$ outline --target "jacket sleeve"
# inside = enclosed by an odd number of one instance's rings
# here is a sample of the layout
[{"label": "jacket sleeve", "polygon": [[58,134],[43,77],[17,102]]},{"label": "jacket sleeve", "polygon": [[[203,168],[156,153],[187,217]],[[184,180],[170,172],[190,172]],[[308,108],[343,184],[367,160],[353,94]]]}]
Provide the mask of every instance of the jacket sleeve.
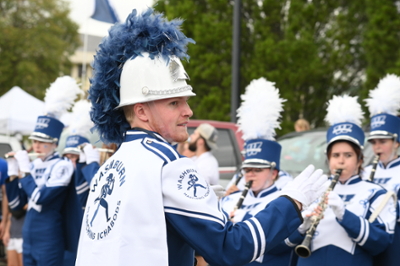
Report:
[{"label": "jacket sleeve", "polygon": [[368,218],[374,210],[378,208],[384,197],[386,190],[379,190],[370,200],[369,211],[367,216],[364,218],[357,215],[346,209],[342,220],[338,221],[352,239],[356,243],[371,254],[374,255],[378,254],[387,248],[392,241],[394,235],[394,231],[396,220],[396,207],[395,203],[391,198],[385,206],[377,218],[371,224],[368,220]]},{"label": "jacket sleeve", "polygon": [[94,162],[88,165],[82,163],[77,165],[74,174],[75,189],[80,203],[85,208],[86,204],[89,192],[91,180],[97,172],[100,167],[98,163]]},{"label": "jacket sleeve", "polygon": [[40,205],[44,205],[51,202],[64,191],[66,190],[69,183],[71,179],[73,172],[73,166],[71,162],[66,160],[61,160],[55,164],[51,170],[50,175],[44,186],[40,188],[37,186],[31,174],[19,180],[24,191],[33,202]]},{"label": "jacket sleeve", "polygon": [[197,172],[194,165],[190,163],[190,159],[184,158],[170,163],[164,166],[162,175],[163,183],[164,208],[167,220],[179,234],[191,246],[212,265],[242,265],[253,261],[269,250],[278,245],[294,231],[298,228],[302,221],[301,216],[294,202],[287,198],[281,197],[271,202],[266,208],[250,219],[234,224],[230,222],[219,208],[218,199],[206,182]]},{"label": "jacket sleeve", "polygon": [[6,192],[9,203],[9,207],[13,210],[19,210],[23,208],[26,205],[27,201],[27,196],[25,192],[20,188],[20,186],[18,178],[16,178],[12,181],[9,180],[11,179],[7,179],[5,183],[6,188]]},{"label": "jacket sleeve", "polygon": [[99,170],[100,166],[97,162],[94,162],[87,165],[84,165],[81,170],[84,178],[89,185],[90,185],[92,179],[97,172]]}]

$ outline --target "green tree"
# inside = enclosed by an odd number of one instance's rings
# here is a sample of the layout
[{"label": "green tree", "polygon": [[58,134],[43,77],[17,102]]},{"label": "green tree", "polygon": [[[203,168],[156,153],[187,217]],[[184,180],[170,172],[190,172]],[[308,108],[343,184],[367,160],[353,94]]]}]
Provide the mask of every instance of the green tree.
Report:
[{"label": "green tree", "polygon": [[174,0],[161,0],[155,6],[156,10],[165,13],[169,19],[180,17],[184,19],[183,30],[185,35],[195,40],[197,44],[189,46],[190,64],[183,62],[185,68],[191,78],[190,82],[197,96],[190,99],[190,104],[194,112],[193,118],[201,119],[230,120],[230,97],[231,75],[232,19],[232,6],[225,0],[215,0],[211,1],[207,0],[190,1]]},{"label": "green tree", "polygon": [[[326,103],[332,96],[347,93],[360,96],[360,104],[367,95],[367,91],[375,87],[379,79],[387,73],[400,73],[399,29],[400,21],[399,11],[394,0],[363,0],[359,1],[329,0],[242,0],[241,51],[241,87],[242,93],[251,80],[264,77],[273,82],[287,101],[284,106],[281,134],[293,131],[293,124],[300,117],[306,118],[314,127],[325,126]],[[209,0],[161,0],[156,8],[170,18],[181,17],[186,20],[183,26],[185,35],[196,40],[196,44],[189,47],[192,63],[185,66],[192,79],[191,84],[198,96],[193,98],[191,103],[195,113],[195,118],[229,120],[231,84],[232,19],[233,1]]]},{"label": "green tree", "polygon": [[67,2],[54,0],[0,0],[0,95],[4,93],[14,86],[19,86],[28,92],[41,99],[44,97],[45,90],[58,76],[70,74],[71,65],[69,58],[75,51],[79,47],[80,43],[77,24],[70,20],[68,16],[70,11]]},{"label": "green tree", "polygon": [[380,79],[384,77],[388,73],[400,74],[400,70],[396,64],[399,59],[400,35],[400,20],[399,11],[397,8],[398,1],[390,0],[366,0],[366,10],[367,20],[363,37],[364,35],[363,47],[365,51],[366,65],[365,74],[366,72],[366,82],[361,94],[364,98],[368,96],[368,91],[375,88]]}]

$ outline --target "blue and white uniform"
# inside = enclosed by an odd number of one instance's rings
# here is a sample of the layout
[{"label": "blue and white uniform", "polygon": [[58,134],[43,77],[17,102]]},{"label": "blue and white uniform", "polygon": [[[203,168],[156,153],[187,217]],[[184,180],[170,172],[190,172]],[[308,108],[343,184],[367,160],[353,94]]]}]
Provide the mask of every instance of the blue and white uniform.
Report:
[{"label": "blue and white uniform", "polygon": [[[393,237],[396,211],[393,201],[389,201],[377,218],[373,223],[368,222],[370,215],[379,205],[386,192],[381,186],[367,181],[363,181],[358,175],[354,175],[344,183],[338,182],[333,190],[341,197],[345,204],[345,212],[342,220],[339,222],[330,206],[325,210],[324,217],[320,222],[313,237],[311,245],[312,255],[307,258],[299,258],[297,266],[319,265],[323,266],[350,265],[372,265],[372,257],[385,249],[390,243]],[[297,231],[286,241],[294,246],[302,242],[303,236]]]},{"label": "blue and white uniform", "polygon": [[82,225],[79,244],[78,256],[76,265],[124,265],[131,263],[138,265],[163,265],[186,266],[194,264],[194,249],[212,265],[242,265],[258,258],[266,251],[280,243],[300,225],[302,219],[292,201],[284,196],[278,198],[249,220],[233,225],[219,207],[218,198],[205,180],[198,173],[191,158],[181,157],[169,143],[156,133],[137,129],[126,131],[125,140],[116,153],[103,164],[91,182],[90,191]]},{"label": "blue and white uniform", "polygon": [[[397,196],[397,219],[395,233],[392,244],[383,252],[375,257],[375,265],[383,265],[387,266],[398,265],[400,260],[400,219],[399,215],[400,201],[400,157],[388,163],[386,167],[380,161],[378,164],[375,172],[374,179],[374,183],[378,184],[382,186],[389,191],[393,191]],[[366,167],[363,175],[363,179],[368,179],[371,173],[372,165]]]},{"label": "blue and white uniform", "polygon": [[[74,266],[75,264],[81,224],[82,224],[83,214],[89,192],[89,183],[99,168],[99,165],[96,161],[88,165],[85,163],[77,163],[70,185],[68,189],[67,203],[64,209],[63,208],[66,225],[63,230],[68,238],[66,250],[64,257],[65,257],[63,266]],[[70,214],[74,212],[74,216]]]},{"label": "blue and white uniform", "polygon": [[13,209],[20,209],[28,202],[28,209],[23,228],[23,260],[25,266],[36,265],[51,265],[58,266],[63,264],[63,256],[65,245],[62,225],[63,221],[61,211],[67,195],[67,190],[73,171],[73,165],[68,159],[62,158],[57,153],[53,153],[43,161],[38,158],[31,163],[31,169],[30,174],[23,178],[14,180],[5,184],[9,201],[9,206]]},{"label": "blue and white uniform", "polygon": [[[259,192],[259,193],[256,197],[251,189],[249,191],[245,198],[241,207],[236,213],[235,217],[235,221],[244,221],[249,219],[253,217],[258,213],[264,209],[269,203],[279,197],[280,195],[279,191],[275,185],[273,185]],[[287,246],[283,241],[275,247],[264,254],[251,263],[245,265],[265,265],[284,266],[288,266],[291,259],[292,247]],[[225,212],[229,214],[235,207],[240,198],[242,193],[238,191],[231,194],[223,198],[221,202],[222,207]],[[241,210],[239,218],[238,215],[240,209]]]},{"label": "blue and white uniform", "polygon": [[8,168],[6,160],[5,160],[1,158],[0,159],[0,185],[2,185],[6,182],[5,181],[8,176],[7,172],[8,170]]}]

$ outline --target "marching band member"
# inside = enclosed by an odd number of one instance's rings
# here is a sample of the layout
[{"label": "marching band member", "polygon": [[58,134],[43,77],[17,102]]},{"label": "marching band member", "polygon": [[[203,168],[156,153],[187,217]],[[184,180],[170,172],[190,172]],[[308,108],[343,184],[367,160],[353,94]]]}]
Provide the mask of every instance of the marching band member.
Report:
[{"label": "marching band member", "polygon": [[118,149],[101,167],[92,180],[80,236],[77,265],[163,265],[186,266],[194,264],[194,249],[213,265],[236,265],[250,262],[284,239],[301,224],[302,217],[298,212],[302,205],[306,206],[323,192],[325,181],[320,170],[314,171],[314,167],[307,168],[286,190],[283,197],[279,197],[250,220],[233,225],[218,207],[218,198],[203,177],[197,173],[193,160],[179,155],[171,144],[187,140],[188,136],[186,125],[193,113],[187,103],[188,98],[195,95],[191,86],[186,83],[188,77],[179,58],[187,58],[186,45],[192,41],[180,31],[181,20],[167,21],[162,14],[154,14],[150,7],[140,15],[134,10],[124,23],[114,25],[110,30],[109,36],[103,39],[94,61],[95,72],[89,94],[92,105],[91,117],[103,141],[120,144]]},{"label": "marching band member", "polygon": [[[225,196],[227,196],[235,192],[239,191],[243,191],[244,188],[246,183],[245,179],[241,178],[245,175],[244,174],[241,168],[240,171],[234,175],[226,187],[226,191]],[[288,172],[281,170],[279,170],[277,178],[275,180],[275,186],[280,190],[284,188],[286,184],[287,184],[294,179],[293,178]]]},{"label": "marching band member", "polygon": [[[279,197],[280,193],[275,184],[280,168],[280,160],[281,148],[280,144],[275,141],[275,128],[279,128],[279,123],[280,113],[283,109],[282,104],[285,100],[279,98],[279,91],[274,87],[274,83],[270,82],[263,78],[251,82],[242,98],[243,101],[241,106],[238,110],[238,124],[239,128],[243,133],[243,138],[245,142],[245,159],[242,165],[246,186],[249,190],[247,196],[241,202],[242,193],[236,192],[228,196],[223,198],[221,203],[223,210],[228,213],[235,223],[247,220],[255,216],[258,212],[262,210],[273,200]],[[286,266],[289,264],[293,250],[282,241],[282,243],[258,258],[254,262],[245,265],[263,265]],[[238,205],[242,202],[241,206]]]},{"label": "marching band member", "polygon": [[[356,97],[345,96],[335,96],[328,103],[328,112],[325,120],[331,125],[327,132],[327,148],[326,152],[329,167],[332,176],[338,169],[342,170],[336,185],[323,202],[328,204],[318,225],[311,241],[311,257],[299,257],[297,266],[319,265],[323,266],[338,265],[372,265],[372,256],[384,250],[389,244],[393,236],[395,222],[394,201],[384,202],[383,199],[386,192],[381,186],[362,180],[360,175],[363,159],[362,151],[364,142],[364,133],[360,127],[363,113]],[[300,233],[304,234],[313,221],[308,216],[304,223],[295,234],[290,237],[288,242],[292,243],[301,242]],[[382,210],[375,220],[370,219],[375,210],[383,203]]]},{"label": "marching band member", "polygon": [[57,79],[46,92],[45,101],[45,115],[38,117],[35,128],[29,137],[32,141],[33,151],[39,154],[38,158],[31,162],[26,151],[17,151],[8,161],[8,173],[9,177],[5,184],[10,208],[16,210],[21,209],[28,202],[28,208],[23,227],[23,262],[24,266],[37,265],[51,265],[58,266],[63,264],[64,249],[69,247],[64,244],[63,225],[62,208],[67,195],[67,189],[73,173],[73,164],[67,159],[61,158],[55,150],[64,126],[60,119],[61,115],[69,109],[77,96],[81,91],[75,81],[71,77],[65,76]]},{"label": "marching band member", "polygon": [[75,187],[81,206],[85,207],[89,190],[89,185],[93,177],[100,167],[100,154],[99,150],[90,144],[89,137],[90,130],[94,125],[90,118],[89,111],[90,113],[91,104],[85,100],[76,101],[72,111],[72,122],[69,127],[70,134],[66,140],[66,145],[63,151],[63,155],[69,158],[74,163],[74,181]]},{"label": "marching band member", "polygon": [[[90,129],[94,126],[89,116],[90,104],[87,100],[80,100],[73,105],[71,122],[69,126],[69,136],[67,137],[65,147],[62,154],[66,157],[74,164],[74,173],[71,179],[70,193],[68,198],[69,204],[69,213],[76,213],[70,218],[69,225],[66,229],[68,235],[74,235],[76,239],[79,239],[80,227],[83,217],[83,212],[89,192],[89,183],[99,168],[100,155],[98,150],[91,145],[88,139]],[[75,265],[77,247],[72,250],[66,251],[65,255],[64,266]]]},{"label": "marching band member", "polygon": [[[372,179],[373,182],[379,184],[385,188],[390,192],[394,192],[398,200],[400,199],[400,159],[397,152],[399,147],[400,137],[400,120],[397,116],[400,108],[400,78],[395,75],[386,75],[379,83],[376,89],[372,90],[369,94],[370,98],[366,99],[367,104],[371,117],[370,125],[371,129],[368,140],[372,145],[374,153],[379,156],[379,160],[375,166],[374,171],[372,165],[366,167],[363,179]],[[374,258],[374,265],[386,265],[384,266],[398,265],[400,260],[400,254],[398,251],[400,248],[400,224],[399,213],[398,215],[393,243],[382,253],[378,255]],[[397,204],[399,210],[400,201]]]}]

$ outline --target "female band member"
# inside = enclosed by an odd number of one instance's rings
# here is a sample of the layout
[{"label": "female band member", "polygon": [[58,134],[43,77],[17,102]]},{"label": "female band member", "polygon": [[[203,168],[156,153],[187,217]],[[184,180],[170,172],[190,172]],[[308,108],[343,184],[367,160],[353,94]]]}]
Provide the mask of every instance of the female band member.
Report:
[{"label": "female band member", "polygon": [[[374,153],[379,156],[379,160],[374,169],[371,165],[365,168],[364,179],[372,179],[374,183],[379,184],[389,191],[394,193],[399,200],[400,192],[400,159],[398,155],[398,151],[400,139],[400,120],[397,116],[400,108],[400,78],[394,75],[388,75],[380,81],[376,89],[372,90],[369,94],[370,98],[366,100],[371,117],[370,125],[371,129],[368,140],[372,145]],[[400,223],[397,221],[393,242],[385,251],[374,258],[374,265],[383,265],[387,266],[398,265],[400,260],[400,254],[398,251],[400,248]],[[397,218],[399,222],[399,213]]]},{"label": "female band member", "polygon": [[[253,81],[246,89],[245,100],[242,104],[238,112],[238,123],[239,127],[243,132],[245,143],[245,159],[242,165],[242,170],[246,186],[244,192],[237,191],[229,195],[222,199],[222,207],[229,215],[233,222],[238,222],[250,219],[263,209],[273,200],[277,198],[280,194],[275,182],[278,177],[281,148],[280,144],[274,140],[275,128],[279,127],[280,110],[281,112],[283,99],[279,98],[279,91],[275,88],[273,83],[262,78]],[[289,265],[292,249],[283,242],[247,265],[272,265],[278,266]],[[264,102],[260,101],[262,98]]]},{"label": "female band member", "polygon": [[[362,116],[361,108],[357,101],[357,97],[350,97],[346,95],[333,98],[329,103],[326,120],[332,125],[327,131],[327,156],[329,168],[333,175],[337,169],[342,169],[339,181],[333,190],[328,195],[326,201],[328,205],[311,241],[311,256],[306,258],[299,258],[297,266],[320,265],[324,266],[337,265],[372,265],[372,256],[384,250],[389,244],[393,236],[395,221],[395,215],[393,201],[389,201],[383,208],[378,217],[373,221],[368,220],[373,212],[378,208],[386,192],[381,186],[363,180],[359,176],[363,159],[362,151],[364,140],[364,133],[360,127]],[[294,243],[293,234],[289,239]]]}]

